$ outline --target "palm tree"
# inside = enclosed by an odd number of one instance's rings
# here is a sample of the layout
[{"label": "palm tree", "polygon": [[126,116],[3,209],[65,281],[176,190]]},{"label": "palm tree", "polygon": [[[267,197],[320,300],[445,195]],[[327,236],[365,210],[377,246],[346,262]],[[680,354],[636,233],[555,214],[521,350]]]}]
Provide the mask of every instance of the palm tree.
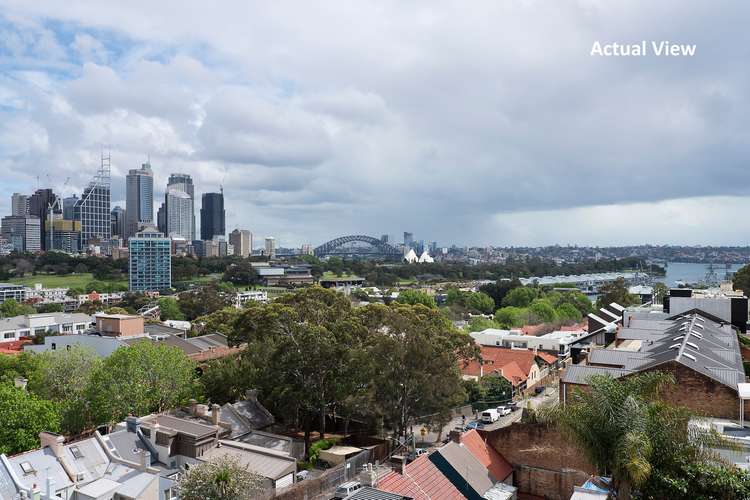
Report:
[{"label": "palm tree", "polygon": [[600,475],[611,475],[613,492],[617,493],[618,500],[630,500],[631,490],[645,484],[655,467],[664,465],[676,459],[675,454],[693,460],[701,459],[706,449],[703,445],[719,442],[712,433],[689,429],[688,422],[691,415],[688,410],[670,406],[659,400],[659,393],[675,383],[672,376],[662,372],[651,372],[634,376],[614,379],[609,376],[601,375],[591,377],[587,390],[577,390],[567,404],[540,409],[539,419],[558,425],[562,432],[574,441]]}]

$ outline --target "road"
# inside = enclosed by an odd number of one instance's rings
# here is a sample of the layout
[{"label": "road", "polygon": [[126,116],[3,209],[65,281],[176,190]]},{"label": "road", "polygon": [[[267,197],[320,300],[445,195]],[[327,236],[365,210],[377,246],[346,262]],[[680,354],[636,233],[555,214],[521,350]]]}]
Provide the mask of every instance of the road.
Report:
[{"label": "road", "polygon": [[[508,426],[521,420],[522,414],[522,408],[526,408],[530,404],[531,408],[535,409],[546,403],[558,401],[558,390],[556,386],[546,387],[545,392],[539,395],[528,398],[518,401],[518,410],[506,416],[502,417],[497,421],[491,424],[487,424],[482,428],[489,431]],[[467,417],[465,421],[459,417],[454,419],[445,426],[440,436],[435,432],[428,432],[421,440],[421,444],[424,448],[439,441],[446,438],[455,427],[460,427],[471,422],[474,418]],[[419,429],[415,429],[418,441],[420,436]]]}]

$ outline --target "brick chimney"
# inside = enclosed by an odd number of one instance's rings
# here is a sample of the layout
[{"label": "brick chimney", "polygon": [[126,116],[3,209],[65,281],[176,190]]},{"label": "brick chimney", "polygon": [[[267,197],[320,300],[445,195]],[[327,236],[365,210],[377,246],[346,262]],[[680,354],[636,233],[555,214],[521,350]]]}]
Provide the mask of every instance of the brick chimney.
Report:
[{"label": "brick chimney", "polygon": [[211,421],[213,425],[218,426],[219,424],[219,417],[220,407],[219,405],[215,403],[211,405]]},{"label": "brick chimney", "polygon": [[61,457],[63,453],[64,443],[64,437],[60,435],[45,431],[39,433],[40,444],[42,448],[49,447],[55,457]]},{"label": "brick chimney", "polygon": [[461,432],[460,432],[456,430],[451,430],[449,434],[450,440],[458,444],[460,444],[460,442]]},{"label": "brick chimney", "polygon": [[190,411],[193,416],[199,416],[198,413],[197,408],[198,404],[196,399],[190,399],[189,401],[190,407]]}]

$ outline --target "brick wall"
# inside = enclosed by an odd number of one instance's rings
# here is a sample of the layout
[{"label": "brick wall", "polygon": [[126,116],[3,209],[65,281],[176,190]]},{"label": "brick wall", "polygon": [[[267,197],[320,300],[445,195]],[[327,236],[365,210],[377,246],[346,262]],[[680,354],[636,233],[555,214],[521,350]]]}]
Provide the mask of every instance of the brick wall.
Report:
[{"label": "brick wall", "polygon": [[573,486],[583,484],[594,469],[576,447],[564,439],[556,429],[543,424],[517,424],[489,432],[481,432],[488,442],[514,466],[514,483],[521,493],[531,494],[552,499],[569,499],[573,492]]},{"label": "brick wall", "polygon": [[589,479],[589,475],[581,471],[573,469],[564,469],[560,471],[539,468],[522,465],[514,469],[515,486],[523,493],[552,500],[565,500],[569,499],[575,486],[579,486]]}]

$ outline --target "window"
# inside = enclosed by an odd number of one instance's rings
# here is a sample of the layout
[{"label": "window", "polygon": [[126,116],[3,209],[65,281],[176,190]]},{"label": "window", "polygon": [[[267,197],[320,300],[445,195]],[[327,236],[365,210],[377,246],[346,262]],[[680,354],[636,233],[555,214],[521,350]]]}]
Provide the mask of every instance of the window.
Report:
[{"label": "window", "polygon": [[52,343],[51,346],[51,350],[56,350],[56,343]]},{"label": "window", "polygon": [[32,474],[32,473],[36,472],[32,465],[28,462],[21,462],[20,465],[21,470],[24,472],[24,475]]},{"label": "window", "polygon": [[15,332],[5,332],[4,335],[4,339],[11,339],[15,338]]},{"label": "window", "polygon": [[71,453],[76,459],[80,459],[84,456],[82,452],[80,450],[78,446],[72,446],[68,449],[70,449]]}]

